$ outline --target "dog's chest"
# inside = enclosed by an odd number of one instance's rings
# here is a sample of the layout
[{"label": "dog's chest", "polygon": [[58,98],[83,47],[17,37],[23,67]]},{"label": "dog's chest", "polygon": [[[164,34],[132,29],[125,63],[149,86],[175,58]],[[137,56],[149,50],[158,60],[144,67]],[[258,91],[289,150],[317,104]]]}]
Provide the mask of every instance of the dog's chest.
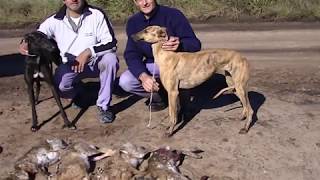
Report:
[{"label": "dog's chest", "polygon": [[40,78],[44,78],[44,74],[43,73],[39,71],[35,71],[33,75],[34,80],[35,79]]},{"label": "dog's chest", "polygon": [[44,74],[41,72],[41,68],[40,61],[41,59],[39,55],[38,57],[34,58],[27,58],[26,62],[28,67],[29,69],[30,67],[31,72],[29,73],[32,73],[32,77],[35,79],[40,78],[44,78]]}]

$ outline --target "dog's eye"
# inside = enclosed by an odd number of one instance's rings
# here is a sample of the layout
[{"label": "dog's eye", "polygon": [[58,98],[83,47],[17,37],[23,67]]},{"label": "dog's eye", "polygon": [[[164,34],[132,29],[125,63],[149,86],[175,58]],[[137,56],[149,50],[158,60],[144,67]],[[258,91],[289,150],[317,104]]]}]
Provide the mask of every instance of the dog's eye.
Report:
[{"label": "dog's eye", "polygon": [[166,37],[166,33],[163,31],[160,30],[156,33],[160,36],[158,37]]},{"label": "dog's eye", "polygon": [[28,37],[24,37],[26,38],[22,39],[21,43],[29,43],[30,42],[30,38]]},{"label": "dog's eye", "polygon": [[25,42],[26,42],[25,38],[23,38],[22,40],[21,38],[20,44],[24,43]]}]

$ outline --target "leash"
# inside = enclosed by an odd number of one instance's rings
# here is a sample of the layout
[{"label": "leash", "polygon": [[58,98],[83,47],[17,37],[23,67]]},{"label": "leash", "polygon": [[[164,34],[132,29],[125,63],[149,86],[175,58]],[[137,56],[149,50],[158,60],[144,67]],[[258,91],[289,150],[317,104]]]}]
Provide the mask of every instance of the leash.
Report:
[{"label": "leash", "polygon": [[[153,87],[150,94],[149,110],[149,119],[147,127],[150,128],[151,128],[152,115],[151,106],[152,99],[153,95]],[[153,80],[155,77],[155,65],[156,65],[154,61],[153,66],[152,76]],[[167,39],[168,41],[169,37],[167,37]]]},{"label": "leash", "polygon": [[[150,128],[151,128],[152,114],[151,105],[152,101],[153,97],[152,99],[153,95],[153,87],[152,87],[149,100],[149,119],[147,127]],[[155,61],[153,64],[152,78],[154,79],[155,75]]]}]

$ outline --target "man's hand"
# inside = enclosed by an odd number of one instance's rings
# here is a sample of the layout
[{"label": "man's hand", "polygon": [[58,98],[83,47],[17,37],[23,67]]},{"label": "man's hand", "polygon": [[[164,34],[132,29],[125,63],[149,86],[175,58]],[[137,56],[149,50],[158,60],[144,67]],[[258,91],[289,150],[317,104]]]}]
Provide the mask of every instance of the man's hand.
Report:
[{"label": "man's hand", "polygon": [[157,92],[159,89],[159,85],[154,78],[146,73],[142,73],[139,77],[140,81],[141,80],[143,88],[146,90],[144,91],[151,92]]},{"label": "man's hand", "polygon": [[23,39],[19,45],[18,50],[20,54],[24,55],[28,55],[29,54],[28,51],[28,43],[24,42],[26,41],[24,40]]},{"label": "man's hand", "polygon": [[88,49],[86,49],[76,57],[74,65],[73,64],[71,68],[74,72],[79,73],[83,72],[85,64],[88,63],[89,60],[91,56],[91,53],[90,49],[86,48]]},{"label": "man's hand", "polygon": [[163,50],[170,51],[176,51],[178,49],[180,42],[179,37],[170,36],[170,37],[167,41],[163,43],[162,48]]}]

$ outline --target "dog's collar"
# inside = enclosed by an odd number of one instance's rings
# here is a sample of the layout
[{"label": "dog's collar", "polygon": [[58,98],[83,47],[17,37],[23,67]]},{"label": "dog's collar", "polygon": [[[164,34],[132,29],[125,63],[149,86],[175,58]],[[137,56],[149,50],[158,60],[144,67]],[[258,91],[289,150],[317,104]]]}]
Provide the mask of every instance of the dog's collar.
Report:
[{"label": "dog's collar", "polygon": [[25,52],[24,56],[25,55],[31,57],[36,57],[38,55],[30,54],[29,54],[28,50],[23,49],[21,50]]}]

